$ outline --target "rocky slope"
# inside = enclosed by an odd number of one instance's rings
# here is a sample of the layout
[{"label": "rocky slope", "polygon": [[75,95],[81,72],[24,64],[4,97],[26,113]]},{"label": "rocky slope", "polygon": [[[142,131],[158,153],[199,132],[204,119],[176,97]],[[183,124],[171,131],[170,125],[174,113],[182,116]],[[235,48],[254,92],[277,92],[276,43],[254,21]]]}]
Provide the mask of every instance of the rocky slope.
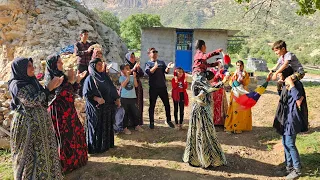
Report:
[{"label": "rocky slope", "polygon": [[35,62],[36,73],[40,71],[40,61],[45,59],[50,54],[61,51],[60,49],[73,44],[79,39],[79,30],[86,29],[90,31],[89,40],[96,41],[103,46],[105,58],[117,62],[122,61],[127,50],[126,46],[115,32],[100,22],[95,14],[74,0],[0,0],[0,80],[8,80],[10,71],[10,62],[16,57],[33,57]]}]

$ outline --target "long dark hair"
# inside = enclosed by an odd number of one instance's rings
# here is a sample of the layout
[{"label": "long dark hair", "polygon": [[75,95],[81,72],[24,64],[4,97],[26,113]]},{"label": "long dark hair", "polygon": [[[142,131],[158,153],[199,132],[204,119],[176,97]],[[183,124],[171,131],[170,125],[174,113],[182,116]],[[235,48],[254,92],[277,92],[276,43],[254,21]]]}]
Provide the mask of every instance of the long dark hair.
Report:
[{"label": "long dark hair", "polygon": [[240,65],[244,65],[244,62],[242,60],[238,60],[236,63],[236,64],[239,63]]},{"label": "long dark hair", "polygon": [[195,47],[197,50],[201,50],[201,48],[204,44],[205,46],[205,41],[203,40],[197,40],[195,46]]}]

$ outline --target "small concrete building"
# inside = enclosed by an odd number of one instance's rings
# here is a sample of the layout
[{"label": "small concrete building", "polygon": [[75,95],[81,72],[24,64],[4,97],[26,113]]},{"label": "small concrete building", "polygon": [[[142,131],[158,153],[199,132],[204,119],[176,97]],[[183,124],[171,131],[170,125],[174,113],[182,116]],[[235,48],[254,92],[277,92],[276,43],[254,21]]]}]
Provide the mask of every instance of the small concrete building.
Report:
[{"label": "small concrete building", "polygon": [[[158,59],[166,62],[167,65],[170,62],[174,62],[176,67],[181,67],[187,72],[192,72],[193,59],[195,51],[195,40],[201,39],[205,41],[207,48],[207,52],[209,52],[219,48],[226,50],[228,43],[228,39],[240,31],[236,30],[216,29],[183,29],[167,27],[150,27],[148,28],[142,28],[141,45],[141,55],[140,59],[142,67],[144,68],[146,63],[149,59],[147,52],[147,48],[153,47],[158,50]],[[216,58],[212,58],[207,62],[214,62]]]}]

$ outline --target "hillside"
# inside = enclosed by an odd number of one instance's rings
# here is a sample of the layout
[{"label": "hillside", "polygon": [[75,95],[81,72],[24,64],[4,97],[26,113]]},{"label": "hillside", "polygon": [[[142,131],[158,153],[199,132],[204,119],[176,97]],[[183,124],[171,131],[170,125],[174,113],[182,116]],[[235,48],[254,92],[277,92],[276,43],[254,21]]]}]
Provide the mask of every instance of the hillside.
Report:
[{"label": "hillside", "polygon": [[122,20],[132,14],[141,13],[160,14],[162,24],[168,26],[186,28],[194,28],[196,27],[238,29],[242,31],[237,35],[251,36],[246,39],[246,44],[240,53],[240,58],[251,56],[260,57],[266,59],[270,62],[275,61],[276,57],[268,44],[280,39],[286,40],[289,49],[298,55],[304,64],[311,63],[316,64],[320,64],[320,49],[318,48],[320,44],[320,12],[310,16],[298,16],[295,12],[298,6],[290,0],[276,1],[273,5],[267,20],[265,15],[266,11],[264,6],[260,13],[255,17],[254,11],[247,13],[245,17],[245,6],[237,4],[234,0],[204,0],[200,1],[194,0],[188,0],[186,1],[178,0],[103,0],[105,1],[82,0],[89,8],[96,8],[106,10],[111,12],[118,16]]}]

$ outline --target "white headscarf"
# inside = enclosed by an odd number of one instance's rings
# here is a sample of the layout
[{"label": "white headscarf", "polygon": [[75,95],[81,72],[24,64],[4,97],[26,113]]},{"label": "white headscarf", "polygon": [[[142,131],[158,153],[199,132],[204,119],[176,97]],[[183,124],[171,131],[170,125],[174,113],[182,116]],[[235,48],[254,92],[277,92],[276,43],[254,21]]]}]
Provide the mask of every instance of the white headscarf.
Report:
[{"label": "white headscarf", "polygon": [[129,52],[125,55],[126,59],[126,60],[130,61],[131,54],[135,52]]}]

